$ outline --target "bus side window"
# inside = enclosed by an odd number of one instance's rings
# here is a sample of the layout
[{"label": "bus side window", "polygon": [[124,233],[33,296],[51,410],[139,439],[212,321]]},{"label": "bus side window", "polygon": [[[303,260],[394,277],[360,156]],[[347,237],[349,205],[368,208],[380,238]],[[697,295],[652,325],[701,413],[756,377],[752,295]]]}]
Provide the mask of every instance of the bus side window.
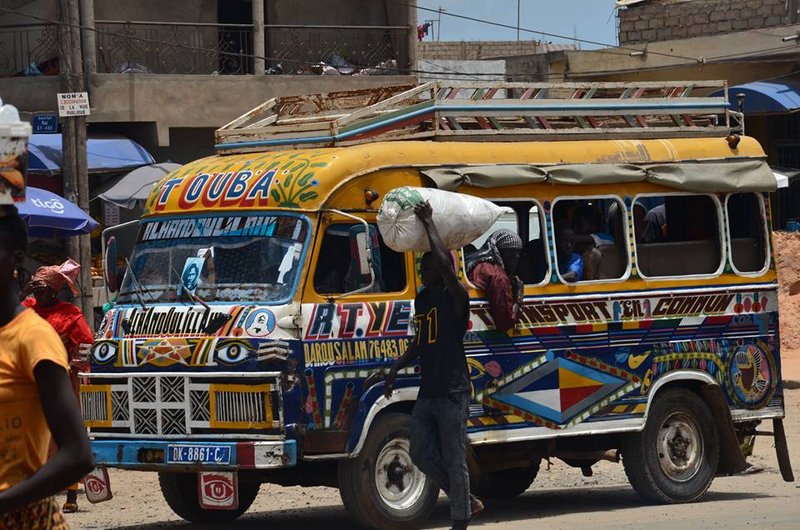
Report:
[{"label": "bus side window", "polygon": [[[343,294],[365,286],[364,280],[356,270],[360,266],[350,243],[350,229],[357,225],[342,223],[327,227],[321,244],[314,276],[314,289],[319,294]],[[393,251],[387,247],[378,233],[378,255],[373,257],[376,275],[375,282],[370,292],[400,292],[405,290],[407,282],[404,254]],[[377,232],[377,226],[369,225]]]},{"label": "bus side window", "polygon": [[726,209],[731,251],[731,264],[736,272],[751,273],[763,270],[766,266],[765,221],[761,206],[761,197],[754,193],[739,193],[728,195],[726,199]]},{"label": "bus side window", "polygon": [[524,245],[517,273],[525,285],[534,285],[542,283],[546,278],[549,267],[547,240],[543,220],[543,213],[540,206],[534,205],[528,210],[528,229],[527,240]]},{"label": "bus side window", "polygon": [[628,268],[628,253],[626,241],[625,207],[619,199],[606,197],[590,197],[583,199],[556,199],[553,207],[557,268],[561,279],[567,283],[573,283],[585,281],[619,279],[624,277]]},{"label": "bus side window", "polygon": [[636,234],[636,251],[638,268],[641,275],[645,277],[660,277],[714,274],[721,269],[722,256],[720,240],[719,211],[716,203],[710,195],[667,195],[663,196],[638,196],[633,206],[642,208],[646,211],[642,224],[642,234]]}]

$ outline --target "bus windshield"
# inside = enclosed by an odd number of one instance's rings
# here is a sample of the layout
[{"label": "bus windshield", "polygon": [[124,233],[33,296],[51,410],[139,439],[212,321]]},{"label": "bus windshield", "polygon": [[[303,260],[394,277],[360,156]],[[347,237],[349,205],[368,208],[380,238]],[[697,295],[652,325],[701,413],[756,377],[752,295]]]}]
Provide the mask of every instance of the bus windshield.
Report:
[{"label": "bus windshield", "polygon": [[210,302],[248,302],[275,303],[288,300],[294,294],[302,255],[307,242],[309,230],[307,219],[286,215],[257,215],[253,216],[216,216],[146,221],[141,227],[137,243],[120,289],[117,303],[141,303],[191,302],[198,298]]}]

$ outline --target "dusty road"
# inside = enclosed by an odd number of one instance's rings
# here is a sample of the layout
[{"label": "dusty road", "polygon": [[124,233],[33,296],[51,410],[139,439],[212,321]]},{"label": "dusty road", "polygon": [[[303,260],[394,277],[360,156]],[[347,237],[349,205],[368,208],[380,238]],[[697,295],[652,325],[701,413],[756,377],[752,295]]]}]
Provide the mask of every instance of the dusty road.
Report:
[{"label": "dusty road", "polygon": [[[628,485],[621,465],[605,462],[596,464],[594,477],[583,478],[579,470],[570,468],[555,460],[548,471],[545,464],[531,489],[518,499],[487,503],[487,509],[475,523],[474,528],[497,529],[540,528],[557,529],[597,528],[606,529],[640,528],[645,524],[649,529],[795,529],[800,528],[800,483],[786,483],[781,480],[771,439],[759,438],[751,461],[766,468],[761,474],[716,479],[703,502],[676,506],[645,506]],[[74,529],[122,528],[136,530],[192,528],[211,529],[212,525],[188,525],[170,511],[160,494],[155,474],[112,470],[111,479],[115,497],[111,502],[93,505],[81,498],[81,512],[66,516]],[[246,529],[267,529],[354,528],[340,502],[337,490],[328,488],[285,488],[264,484],[254,506],[232,527]],[[800,477],[800,390],[787,391],[788,400],[786,425],[795,476]],[[446,528],[448,524],[447,500],[442,497],[428,528]]]}]

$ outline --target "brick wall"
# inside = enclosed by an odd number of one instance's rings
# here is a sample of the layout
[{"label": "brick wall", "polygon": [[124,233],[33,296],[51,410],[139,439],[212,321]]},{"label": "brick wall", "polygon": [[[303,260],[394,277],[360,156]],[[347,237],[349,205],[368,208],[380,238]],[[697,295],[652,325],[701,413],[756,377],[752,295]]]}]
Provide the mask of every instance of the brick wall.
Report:
[{"label": "brick wall", "polygon": [[417,57],[422,59],[439,60],[474,60],[535,54],[544,52],[543,46],[536,41],[462,41],[458,42],[446,41],[437,42],[433,41],[418,42]]},{"label": "brick wall", "polygon": [[619,41],[621,45],[697,37],[791,24],[796,22],[798,2],[794,0],[760,0],[756,2],[749,0],[651,0],[619,10]]}]

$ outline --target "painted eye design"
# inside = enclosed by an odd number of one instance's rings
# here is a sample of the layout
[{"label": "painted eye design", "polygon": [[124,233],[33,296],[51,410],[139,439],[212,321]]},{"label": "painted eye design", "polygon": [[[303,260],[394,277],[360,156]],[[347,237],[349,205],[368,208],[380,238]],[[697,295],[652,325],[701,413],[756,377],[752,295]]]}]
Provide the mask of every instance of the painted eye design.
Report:
[{"label": "painted eye design", "polygon": [[99,341],[94,344],[92,351],[92,357],[95,362],[103,364],[113,361],[115,359],[118,347],[116,341]]},{"label": "painted eye design", "polygon": [[242,340],[228,340],[218,343],[216,350],[216,358],[223,363],[228,364],[237,364],[246,360],[250,353],[254,351],[254,349],[249,342]]},{"label": "painted eye design", "polygon": [[221,479],[213,478],[203,483],[203,492],[207,498],[217,503],[224,504],[228,503],[233,498],[235,491],[231,484],[227,481]]}]

